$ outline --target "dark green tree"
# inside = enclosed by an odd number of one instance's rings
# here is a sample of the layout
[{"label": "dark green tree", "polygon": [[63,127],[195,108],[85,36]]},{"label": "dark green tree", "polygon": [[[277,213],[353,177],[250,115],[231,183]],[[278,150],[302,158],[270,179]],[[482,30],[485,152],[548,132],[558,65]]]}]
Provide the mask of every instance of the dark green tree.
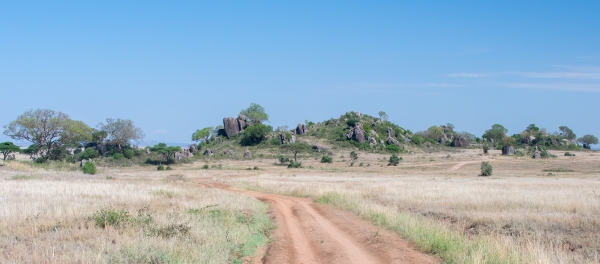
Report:
[{"label": "dark green tree", "polygon": [[149,147],[150,151],[159,153],[162,157],[159,162],[162,166],[162,160],[164,159],[166,164],[169,164],[170,157],[174,157],[175,152],[181,151],[181,147],[177,146],[168,146],[164,143],[160,143],[150,148]]},{"label": "dark green tree", "polygon": [[240,114],[244,115],[248,118],[250,123],[255,124],[262,123],[268,121],[269,117],[264,108],[260,105],[255,103],[251,103],[251,104],[248,108],[241,110]]},{"label": "dark green tree", "polygon": [[505,127],[499,124],[494,124],[491,129],[485,131],[485,134],[482,136],[489,139],[492,139],[497,142],[498,141],[507,136],[506,135],[506,134],[508,131]]},{"label": "dark green tree", "polygon": [[11,142],[4,142],[0,143],[0,151],[3,155],[3,160],[6,160],[8,155],[11,153],[18,152],[19,152],[20,148],[20,147],[15,145]]},{"label": "dark green tree", "polygon": [[243,132],[243,137],[241,141],[241,144],[245,146],[249,146],[256,145],[263,141],[270,132],[274,129],[270,126],[259,123],[256,123],[246,128]]}]

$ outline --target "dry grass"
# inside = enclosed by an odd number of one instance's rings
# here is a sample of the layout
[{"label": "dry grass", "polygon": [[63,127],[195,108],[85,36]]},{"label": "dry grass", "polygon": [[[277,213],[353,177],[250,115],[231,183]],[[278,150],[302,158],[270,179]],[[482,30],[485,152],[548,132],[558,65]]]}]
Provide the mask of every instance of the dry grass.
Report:
[{"label": "dry grass", "polygon": [[[290,195],[314,197],[318,201],[328,203],[354,212],[376,223],[398,231],[411,240],[422,249],[442,256],[446,262],[461,263],[598,263],[600,258],[600,178],[594,173],[598,168],[597,156],[578,153],[580,160],[566,159],[556,159],[540,161],[494,156],[488,158],[494,167],[494,175],[490,177],[476,177],[479,162],[469,163],[457,171],[448,171],[455,163],[477,156],[467,151],[464,155],[452,153],[456,160],[448,162],[444,154],[436,154],[438,161],[431,162],[429,154],[408,156],[409,164],[401,164],[405,167],[354,168],[352,173],[345,167],[329,167],[326,174],[317,170],[271,172],[250,178],[238,177],[230,179],[232,183],[245,188]],[[364,154],[365,163],[377,164],[379,157]],[[547,169],[559,172],[557,176],[547,176]]]},{"label": "dry grass", "polygon": [[[42,170],[30,170],[17,164],[20,171],[0,170],[0,263],[104,263],[108,262],[131,263],[227,263],[238,261],[245,256],[254,254],[256,247],[267,242],[265,232],[271,228],[267,206],[252,198],[215,189],[198,188],[184,175],[171,172],[162,173],[138,171],[105,171],[102,175],[90,176],[75,172],[54,172]],[[119,224],[110,225],[110,220],[100,217],[102,212],[125,212]],[[98,223],[109,223],[103,229]]]}]

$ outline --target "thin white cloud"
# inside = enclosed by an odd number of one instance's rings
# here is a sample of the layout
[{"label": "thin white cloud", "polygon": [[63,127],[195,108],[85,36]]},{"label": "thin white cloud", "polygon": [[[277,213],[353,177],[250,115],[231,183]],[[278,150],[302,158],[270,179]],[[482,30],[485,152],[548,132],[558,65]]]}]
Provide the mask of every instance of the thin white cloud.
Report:
[{"label": "thin white cloud", "polygon": [[513,88],[539,89],[554,90],[564,91],[583,92],[600,92],[600,84],[593,84],[571,83],[506,83],[499,86],[503,86]]},{"label": "thin white cloud", "polygon": [[485,77],[489,77],[490,75],[491,74],[479,73],[475,73],[463,72],[461,73],[452,73],[444,75],[444,76],[449,77],[465,77],[474,78]]},{"label": "thin white cloud", "polygon": [[507,72],[507,74],[517,75],[528,78],[541,78],[562,79],[566,79],[589,80],[600,80],[600,71],[595,72]]},{"label": "thin white cloud", "polygon": [[160,129],[153,131],[157,134],[164,134],[168,132],[166,129]]}]

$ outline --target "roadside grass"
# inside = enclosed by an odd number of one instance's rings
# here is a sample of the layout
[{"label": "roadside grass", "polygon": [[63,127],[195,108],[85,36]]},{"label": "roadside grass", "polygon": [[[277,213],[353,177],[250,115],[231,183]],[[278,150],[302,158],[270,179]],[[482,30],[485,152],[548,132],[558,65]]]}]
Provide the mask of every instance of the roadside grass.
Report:
[{"label": "roadside grass", "polygon": [[216,189],[199,188],[180,180],[181,176],[173,176],[177,181],[164,181],[164,175],[157,173],[139,178],[122,175],[107,182],[106,175],[100,176],[84,175],[78,172],[52,172],[44,171],[29,171],[26,175],[16,174],[0,180],[0,191],[3,195],[0,204],[0,249],[10,254],[0,254],[0,263],[65,263],[69,262],[140,263],[242,263],[244,259],[255,254],[257,248],[269,242],[268,234],[274,227],[269,217],[268,205],[249,197]]},{"label": "roadside grass", "polygon": [[232,179],[228,182],[239,188],[300,197],[312,197],[315,202],[326,204],[355,213],[377,225],[396,231],[410,241],[420,250],[439,256],[446,263],[598,263],[600,259],[600,238],[596,235],[600,227],[600,205],[597,193],[600,183],[594,179],[565,178],[549,180],[535,177],[482,179],[478,177],[464,178],[399,177],[344,175],[310,175],[296,176],[265,175],[257,177]]}]

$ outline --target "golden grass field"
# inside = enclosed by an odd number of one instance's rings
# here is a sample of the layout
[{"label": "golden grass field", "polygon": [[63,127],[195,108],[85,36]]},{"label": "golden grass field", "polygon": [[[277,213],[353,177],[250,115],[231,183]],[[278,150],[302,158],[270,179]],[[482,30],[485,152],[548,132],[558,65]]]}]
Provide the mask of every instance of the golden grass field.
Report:
[{"label": "golden grass field", "polygon": [[[379,225],[396,231],[423,251],[439,256],[448,263],[600,263],[600,152],[576,152],[576,157],[565,157],[561,151],[552,151],[558,158],[535,160],[525,157],[502,157],[497,150],[483,156],[478,149],[450,149],[429,153],[415,149],[416,154],[402,153],[403,161],[397,166],[387,166],[388,155],[361,153],[350,167],[349,151],[334,151],[334,164],[322,164],[316,155],[302,156],[303,169],[288,169],[272,159],[198,161],[194,163],[173,166],[173,171],[155,171],[155,167],[99,168],[99,174],[91,176],[76,172],[49,171],[31,168],[18,162],[7,162],[0,172],[0,221],[2,236],[0,243],[0,262],[14,263],[117,262],[142,263],[227,263],[243,261],[245,256],[253,256],[256,246],[266,243],[265,233],[270,227],[266,205],[249,197],[220,190],[197,188],[192,179],[204,178],[224,182],[240,188],[311,198],[355,213]],[[103,209],[126,210],[130,216],[125,223],[98,227],[95,218]],[[489,161],[495,169],[491,177],[478,177],[480,161]],[[199,168],[205,164],[211,165],[207,171]],[[246,170],[255,166],[260,170]]]}]

